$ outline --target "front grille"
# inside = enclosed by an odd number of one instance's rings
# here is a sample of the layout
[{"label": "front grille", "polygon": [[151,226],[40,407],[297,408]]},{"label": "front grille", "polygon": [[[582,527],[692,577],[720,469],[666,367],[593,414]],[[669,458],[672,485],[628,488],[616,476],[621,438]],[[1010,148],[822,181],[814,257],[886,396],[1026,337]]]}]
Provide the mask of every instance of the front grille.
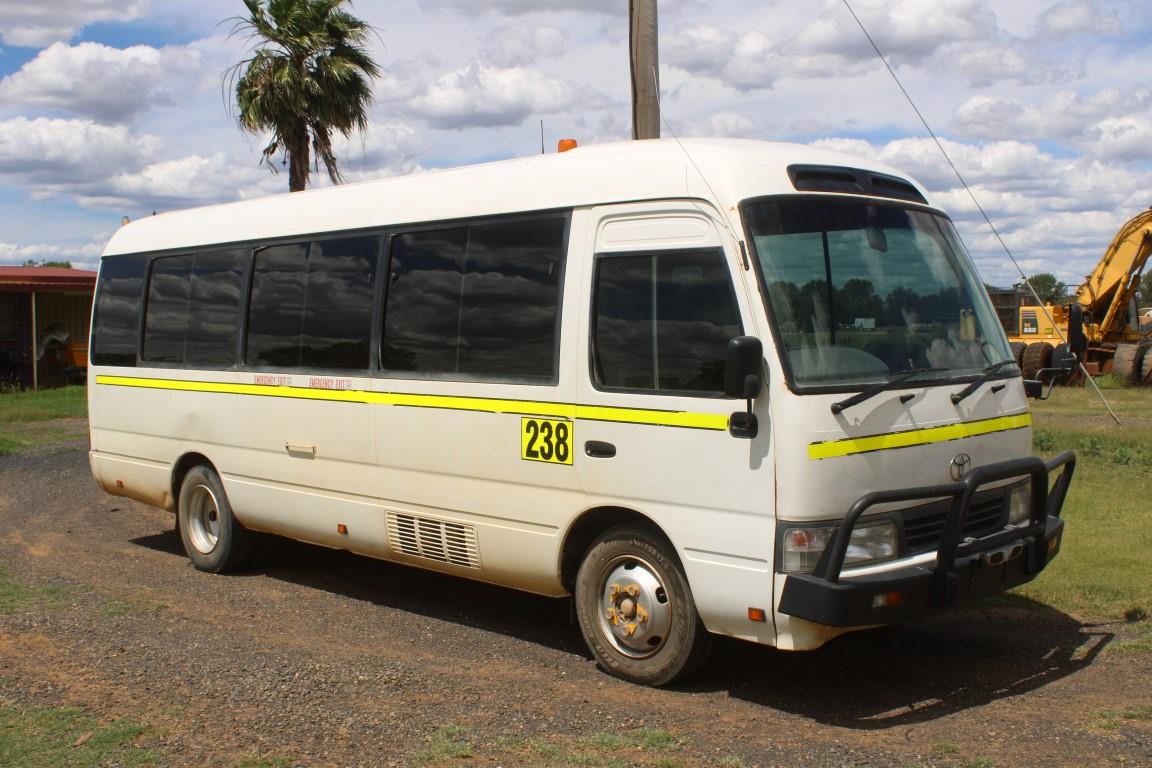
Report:
[{"label": "front grille", "polygon": [[[900,515],[903,523],[905,554],[914,554],[936,550],[941,542],[950,505],[947,501],[901,510]],[[1003,489],[978,494],[974,499],[963,528],[963,537],[982,537],[998,530],[1007,522],[1006,498]]]}]

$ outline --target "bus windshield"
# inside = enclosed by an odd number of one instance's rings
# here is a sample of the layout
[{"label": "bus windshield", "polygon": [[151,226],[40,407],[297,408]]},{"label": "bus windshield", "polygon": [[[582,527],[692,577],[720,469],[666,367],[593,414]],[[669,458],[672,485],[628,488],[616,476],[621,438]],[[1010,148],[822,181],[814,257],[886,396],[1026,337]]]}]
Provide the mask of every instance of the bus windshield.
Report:
[{"label": "bus windshield", "polygon": [[[765,291],[792,383],[797,387],[864,385],[891,380],[943,380],[976,373],[1013,358],[993,310],[948,218],[923,210],[861,200],[809,197],[755,200],[743,206]],[[1005,374],[1016,372],[1011,365],[1000,367]]]}]

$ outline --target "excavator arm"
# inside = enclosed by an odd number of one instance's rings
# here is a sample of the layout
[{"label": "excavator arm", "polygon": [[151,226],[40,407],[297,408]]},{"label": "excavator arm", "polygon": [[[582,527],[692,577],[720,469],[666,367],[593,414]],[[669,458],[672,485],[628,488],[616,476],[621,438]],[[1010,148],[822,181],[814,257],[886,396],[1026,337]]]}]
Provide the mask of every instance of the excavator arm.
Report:
[{"label": "excavator arm", "polygon": [[1152,208],[1132,218],[1116,234],[1104,255],[1076,292],[1076,299],[1085,314],[1086,329],[1091,340],[1097,343],[1131,341],[1139,336],[1137,329],[1129,329],[1127,321],[1128,308],[1139,285],[1142,272],[1152,253]]}]

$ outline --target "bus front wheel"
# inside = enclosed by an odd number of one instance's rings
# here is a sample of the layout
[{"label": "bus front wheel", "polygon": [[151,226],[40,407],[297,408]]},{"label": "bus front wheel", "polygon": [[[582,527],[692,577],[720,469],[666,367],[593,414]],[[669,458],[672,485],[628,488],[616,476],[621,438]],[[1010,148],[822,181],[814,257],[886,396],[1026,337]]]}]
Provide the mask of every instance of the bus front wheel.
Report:
[{"label": "bus front wheel", "polygon": [[220,478],[214,469],[206,465],[199,465],[189,470],[182,483],[178,502],[177,525],[185,551],[196,568],[205,572],[220,573],[242,568],[248,562],[252,535],[234,517]]},{"label": "bus front wheel", "polygon": [[622,526],[606,531],[592,543],[579,569],[575,587],[576,610],[582,633],[591,651],[604,669],[614,675],[641,684],[656,686],[671,683],[691,673],[705,660],[710,646],[710,637],[698,616],[687,580],[668,544],[663,539],[640,527]]}]

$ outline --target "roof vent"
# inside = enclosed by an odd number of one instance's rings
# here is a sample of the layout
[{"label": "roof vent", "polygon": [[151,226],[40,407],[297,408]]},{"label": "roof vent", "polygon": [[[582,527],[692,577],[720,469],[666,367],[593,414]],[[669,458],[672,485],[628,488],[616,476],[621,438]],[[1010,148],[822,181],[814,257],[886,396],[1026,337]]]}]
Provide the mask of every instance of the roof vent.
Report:
[{"label": "roof vent", "polygon": [[927,201],[915,186],[906,180],[897,177],[856,168],[833,166],[793,165],[788,167],[788,173],[795,189],[799,191],[851,194],[889,198],[927,204]]}]

